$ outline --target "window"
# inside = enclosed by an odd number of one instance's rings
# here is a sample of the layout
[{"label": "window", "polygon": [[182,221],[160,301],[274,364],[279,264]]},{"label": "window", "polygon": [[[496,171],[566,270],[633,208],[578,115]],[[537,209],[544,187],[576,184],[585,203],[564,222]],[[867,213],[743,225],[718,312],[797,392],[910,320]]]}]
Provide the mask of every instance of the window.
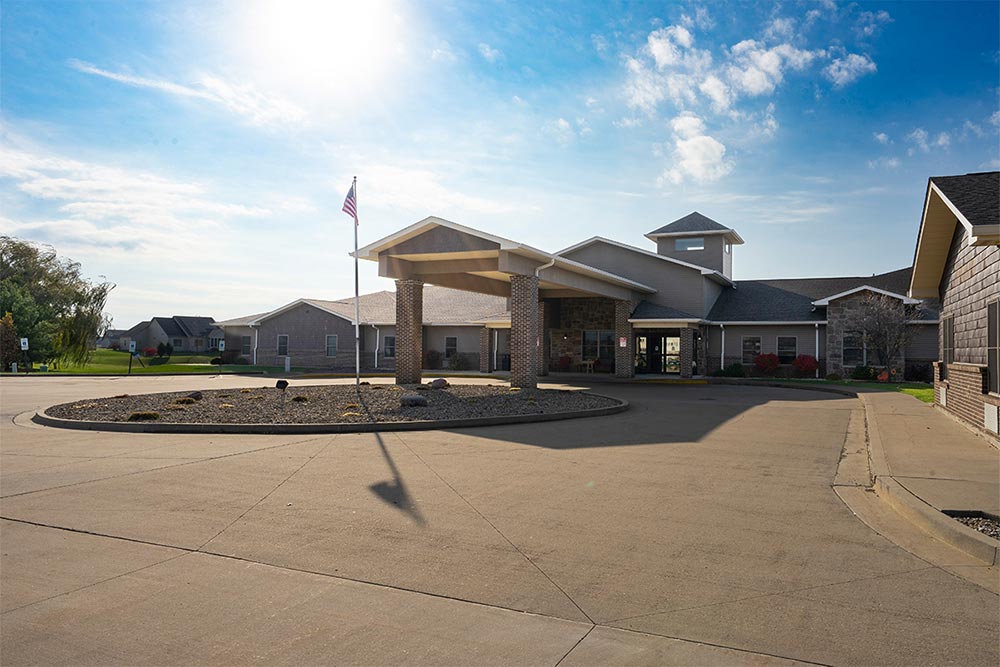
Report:
[{"label": "window", "polygon": [[209,349],[218,349],[219,343],[221,339],[219,338],[209,338]]},{"label": "window", "polygon": [[336,357],[338,349],[338,335],[326,335],[325,339],[326,357]]},{"label": "window", "polygon": [[724,245],[724,250],[726,254],[731,254],[732,250],[732,243],[728,241],[726,241]]},{"label": "window", "polygon": [[615,352],[614,346],[615,342],[614,330],[585,330],[583,333],[583,340],[582,359],[586,361],[599,361],[603,362],[609,366],[613,364]]},{"label": "window", "polygon": [[457,337],[452,337],[450,336],[445,338],[445,358],[448,359],[452,358],[457,352]]},{"label": "window", "polygon": [[797,337],[793,336],[777,336],[777,355],[781,364],[791,364],[795,359],[797,355]]},{"label": "window", "polygon": [[742,363],[746,365],[753,364],[755,357],[761,354],[761,337],[757,336],[744,336],[742,339]]},{"label": "window", "polygon": [[704,238],[688,238],[686,239],[675,239],[675,251],[687,251],[704,250]]},{"label": "window", "polygon": [[987,305],[987,357],[988,367],[987,388],[989,393],[1000,394],[1000,300]]},{"label": "window", "polygon": [[288,356],[288,351],[289,335],[278,335],[277,340],[277,354],[280,356]]},{"label": "window", "polygon": [[845,368],[857,366],[861,365],[865,365],[866,359],[863,335],[859,333],[848,333],[843,336],[842,352],[843,364]]},{"label": "window", "polygon": [[247,355],[251,354],[251,336],[241,336],[241,355]]},{"label": "window", "polygon": [[942,361],[946,364],[954,362],[954,317],[950,316],[942,319]]},{"label": "window", "polygon": [[173,339],[173,346],[175,349],[179,349],[183,347],[183,340],[181,339],[177,338]]},{"label": "window", "polygon": [[387,358],[394,358],[396,355],[396,336],[385,336],[384,341],[384,350],[383,355]]}]

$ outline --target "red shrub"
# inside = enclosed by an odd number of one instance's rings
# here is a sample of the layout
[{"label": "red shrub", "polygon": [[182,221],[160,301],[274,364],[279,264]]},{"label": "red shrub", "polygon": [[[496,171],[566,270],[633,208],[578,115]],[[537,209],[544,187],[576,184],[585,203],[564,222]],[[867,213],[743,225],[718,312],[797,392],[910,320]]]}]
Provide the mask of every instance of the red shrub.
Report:
[{"label": "red shrub", "polygon": [[754,357],[754,364],[755,368],[760,374],[768,376],[772,375],[780,368],[780,361],[777,355],[772,353],[761,354]]},{"label": "red shrub", "polygon": [[147,347],[142,350],[143,355],[146,357],[153,357],[157,355],[157,349],[152,347]]},{"label": "red shrub", "polygon": [[801,376],[810,376],[814,375],[819,366],[817,360],[812,355],[798,355],[793,362],[793,366],[797,374]]}]

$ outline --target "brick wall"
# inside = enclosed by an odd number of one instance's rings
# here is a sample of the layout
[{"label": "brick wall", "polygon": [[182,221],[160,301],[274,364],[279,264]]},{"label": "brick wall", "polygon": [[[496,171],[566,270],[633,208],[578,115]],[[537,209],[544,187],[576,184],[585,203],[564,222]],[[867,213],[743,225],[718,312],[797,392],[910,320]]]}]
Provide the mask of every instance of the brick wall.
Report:
[{"label": "brick wall", "polygon": [[422,379],[421,371],[423,360],[422,355],[423,321],[422,308],[423,282],[416,280],[396,280],[396,384],[419,384]]},{"label": "brick wall", "polygon": [[537,385],[536,367],[538,358],[538,280],[537,276],[511,275],[511,337],[510,341],[511,369],[511,387],[532,388]]},{"label": "brick wall", "polygon": [[680,330],[680,375],[683,379],[692,377],[692,371],[694,359],[694,330],[689,328],[684,328]]},{"label": "brick wall", "polygon": [[[614,305],[615,345],[615,376],[621,378],[630,378],[635,376],[635,359],[633,327],[629,321],[633,308],[633,302],[625,300],[615,300]],[[623,337],[626,342],[626,347],[621,347],[620,342]]]},{"label": "brick wall", "polygon": [[479,348],[480,352],[479,369],[481,373],[487,373],[491,371],[492,360],[490,355],[491,343],[491,329],[482,326],[479,333]]},{"label": "brick wall", "polygon": [[940,362],[934,362],[935,378],[934,387],[936,404],[976,428],[996,437],[996,433],[987,430],[984,420],[984,407],[989,406],[1000,406],[1000,396],[982,393],[985,367],[981,365],[956,362],[947,366],[948,377],[945,381],[939,380]]}]

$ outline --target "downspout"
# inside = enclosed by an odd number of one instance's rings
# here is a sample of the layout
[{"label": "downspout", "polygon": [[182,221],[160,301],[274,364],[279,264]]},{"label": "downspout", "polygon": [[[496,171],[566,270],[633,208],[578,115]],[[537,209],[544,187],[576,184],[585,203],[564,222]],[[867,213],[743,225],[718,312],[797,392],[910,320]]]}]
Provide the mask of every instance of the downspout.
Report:
[{"label": "downspout", "polygon": [[379,330],[377,326],[371,323],[371,327],[376,331],[375,337],[374,360],[374,369],[378,370],[378,358],[379,346],[380,334]]},{"label": "downspout", "polygon": [[720,324],[721,347],[720,364],[720,370],[725,368],[725,333],[724,324]]},{"label": "downspout", "polygon": [[493,370],[494,372],[498,370],[498,329],[494,329],[493,342]]},{"label": "downspout", "polygon": [[[536,334],[536,358],[540,353],[545,354],[544,347],[544,322],[538,322],[542,332],[540,335]],[[554,255],[551,261],[536,268],[534,272],[535,278],[540,280],[540,271],[554,266],[557,258]],[[540,298],[538,303],[541,303]]]},{"label": "downspout", "polygon": [[815,371],[815,376],[818,380],[819,376],[819,363],[820,359],[819,342],[819,323],[815,323],[815,347],[816,355],[817,367]]},{"label": "downspout", "polygon": [[259,332],[259,328],[253,325],[252,324],[250,328],[254,330],[254,336],[253,359],[253,365],[256,366],[258,362],[257,361],[257,355]]}]

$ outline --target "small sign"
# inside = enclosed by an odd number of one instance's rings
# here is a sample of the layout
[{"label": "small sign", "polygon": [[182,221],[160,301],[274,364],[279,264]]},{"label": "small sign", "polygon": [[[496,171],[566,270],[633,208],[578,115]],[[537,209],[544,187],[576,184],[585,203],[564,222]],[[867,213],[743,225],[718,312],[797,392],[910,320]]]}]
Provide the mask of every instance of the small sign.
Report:
[{"label": "small sign", "polygon": [[22,351],[27,351],[29,348],[29,341],[27,337],[22,337],[20,340],[20,347]]},{"label": "small sign", "polygon": [[218,343],[218,350],[220,353],[225,351],[225,341],[221,340]]},{"label": "small sign", "polygon": [[135,353],[136,351],[136,341],[132,340],[134,341],[130,341],[129,346],[129,352],[131,353]]},{"label": "small sign", "polygon": [[626,337],[620,337],[619,340],[619,347],[624,348],[628,347],[627,346],[627,341]]}]

